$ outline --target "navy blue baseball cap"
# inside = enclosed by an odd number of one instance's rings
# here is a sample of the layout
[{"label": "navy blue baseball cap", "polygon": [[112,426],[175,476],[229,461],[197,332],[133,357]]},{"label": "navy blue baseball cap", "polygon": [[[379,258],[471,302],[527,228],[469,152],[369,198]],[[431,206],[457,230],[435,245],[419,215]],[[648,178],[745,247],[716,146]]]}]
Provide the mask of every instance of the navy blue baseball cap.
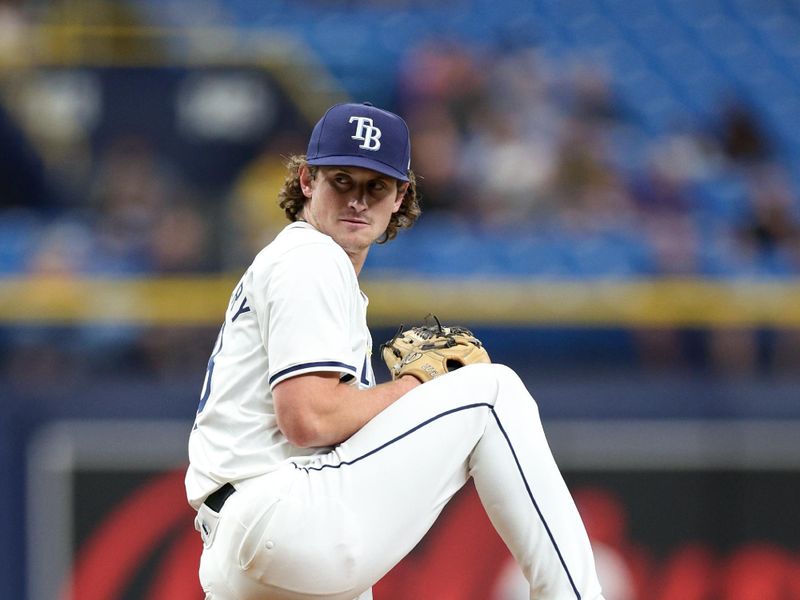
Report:
[{"label": "navy blue baseball cap", "polygon": [[306,156],[308,164],[318,166],[351,166],[367,168],[404,181],[409,181],[408,172],[410,168],[410,139],[408,127],[404,120],[397,115],[369,104],[345,103],[332,106],[317,123],[312,131]]}]

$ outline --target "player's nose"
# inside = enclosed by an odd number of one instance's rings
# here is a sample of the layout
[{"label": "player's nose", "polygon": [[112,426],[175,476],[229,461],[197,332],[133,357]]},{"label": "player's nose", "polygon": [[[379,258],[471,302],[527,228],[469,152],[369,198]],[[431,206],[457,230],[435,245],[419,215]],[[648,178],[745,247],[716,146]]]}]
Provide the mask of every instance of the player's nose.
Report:
[{"label": "player's nose", "polygon": [[364,210],[368,207],[368,203],[366,190],[360,188],[356,188],[351,195],[348,200],[348,207],[349,207],[355,210]]}]

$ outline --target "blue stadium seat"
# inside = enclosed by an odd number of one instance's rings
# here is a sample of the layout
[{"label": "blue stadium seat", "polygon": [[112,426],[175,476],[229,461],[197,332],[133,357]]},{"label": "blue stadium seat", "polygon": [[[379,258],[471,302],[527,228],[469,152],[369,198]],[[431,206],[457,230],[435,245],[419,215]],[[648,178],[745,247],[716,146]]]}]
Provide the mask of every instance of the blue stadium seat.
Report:
[{"label": "blue stadium seat", "polygon": [[692,27],[700,27],[712,20],[724,10],[720,0],[660,0],[659,5],[662,11],[685,24]]},{"label": "blue stadium seat", "polygon": [[[392,102],[396,93],[396,69],[408,48],[424,40],[450,37],[497,51],[536,40],[543,56],[561,66],[576,57],[603,62],[609,69],[614,90],[634,117],[625,130],[612,131],[609,162],[627,176],[644,167],[653,135],[675,132],[676,126],[716,125],[724,96],[732,91],[741,95],[754,109],[791,169],[790,175],[800,188],[800,127],[800,71],[800,10],[793,3],[745,0],[468,0],[459,12],[446,5],[411,3],[405,10],[379,3],[331,3],[301,0],[260,3],[253,0],[233,0],[226,4],[241,27],[271,27],[287,29],[310,46],[354,99],[370,93],[374,102]],[[635,272],[650,269],[642,243],[594,239],[573,247],[540,237],[504,239],[491,251],[489,239],[482,240],[485,249],[463,264],[456,264],[475,246],[476,231],[463,231],[456,228],[437,257],[426,256],[422,234],[402,234],[397,242],[375,253],[374,260],[393,268],[402,264],[402,252],[426,258],[429,270],[455,269],[464,272],[485,272],[498,269],[514,273],[589,273],[588,265],[607,273]],[[703,230],[715,228],[714,219],[727,226],[745,217],[747,209],[746,191],[736,174],[726,172],[697,183],[693,190],[697,203],[694,214]],[[746,271],[748,266],[726,264],[722,257],[706,251],[709,272]]]},{"label": "blue stadium seat", "polygon": [[28,265],[28,261],[41,231],[41,223],[35,215],[26,211],[0,211],[0,274],[19,274],[24,273]]},{"label": "blue stadium seat", "polygon": [[720,174],[694,183],[692,187],[692,194],[695,200],[695,208],[700,218],[706,217],[723,224],[733,224],[742,222],[749,213],[750,207],[748,191],[744,182],[741,178],[733,174]]}]

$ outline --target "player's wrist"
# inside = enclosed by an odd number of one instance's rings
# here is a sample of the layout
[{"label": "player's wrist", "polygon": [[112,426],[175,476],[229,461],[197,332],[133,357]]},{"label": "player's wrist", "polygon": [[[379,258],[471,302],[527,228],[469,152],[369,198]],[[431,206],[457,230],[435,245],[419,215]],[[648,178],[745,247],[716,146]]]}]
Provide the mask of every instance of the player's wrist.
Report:
[{"label": "player's wrist", "polygon": [[402,382],[405,387],[405,391],[409,391],[423,383],[419,378],[412,374],[404,374],[398,377],[397,381]]}]

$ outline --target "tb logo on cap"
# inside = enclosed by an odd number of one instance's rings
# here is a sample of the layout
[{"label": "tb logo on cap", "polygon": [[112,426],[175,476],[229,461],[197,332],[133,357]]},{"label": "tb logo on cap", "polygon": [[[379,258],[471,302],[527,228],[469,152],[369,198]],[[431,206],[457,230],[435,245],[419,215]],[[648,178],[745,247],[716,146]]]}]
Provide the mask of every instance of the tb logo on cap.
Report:
[{"label": "tb logo on cap", "polygon": [[364,142],[358,147],[366,150],[377,151],[381,148],[380,139],[382,134],[380,128],[373,126],[373,121],[370,117],[350,116],[349,123],[357,122],[356,134],[350,137],[355,140],[359,140]]}]

